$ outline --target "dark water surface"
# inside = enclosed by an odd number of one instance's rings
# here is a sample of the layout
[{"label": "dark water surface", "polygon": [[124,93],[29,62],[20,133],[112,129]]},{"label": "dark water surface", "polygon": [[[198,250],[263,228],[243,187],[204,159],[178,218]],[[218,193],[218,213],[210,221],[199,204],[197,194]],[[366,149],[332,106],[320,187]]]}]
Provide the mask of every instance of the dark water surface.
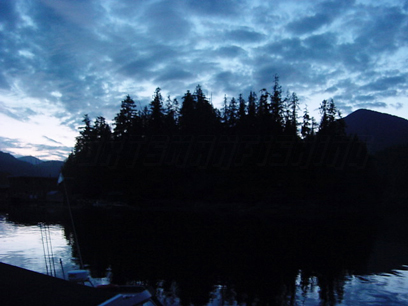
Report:
[{"label": "dark water surface", "polygon": [[[65,271],[78,267],[78,256],[77,247],[79,243],[84,263],[88,264],[93,278],[104,277],[107,268],[111,266],[113,273],[113,282],[119,284],[142,282],[157,288],[165,305],[402,305],[408,304],[408,246],[406,217],[398,215],[384,219],[366,218],[352,214],[327,218],[295,217],[284,216],[271,211],[252,213],[172,211],[135,211],[115,209],[91,209],[74,211],[74,217],[79,241],[74,241],[71,223],[61,214],[57,216],[42,214],[34,218],[22,218],[11,214],[0,218],[0,261],[45,273],[45,264],[39,222],[44,222],[49,225],[55,260],[62,259]],[[57,276],[63,276],[58,262]]]}]

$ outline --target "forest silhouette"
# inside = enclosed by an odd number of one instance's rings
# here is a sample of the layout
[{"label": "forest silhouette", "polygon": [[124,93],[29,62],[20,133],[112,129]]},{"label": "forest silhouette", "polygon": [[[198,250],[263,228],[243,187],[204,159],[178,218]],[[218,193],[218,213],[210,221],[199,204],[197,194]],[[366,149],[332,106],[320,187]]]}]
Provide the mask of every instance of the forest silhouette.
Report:
[{"label": "forest silhouette", "polygon": [[[124,98],[111,127],[101,115],[93,121],[86,114],[74,149],[64,165],[63,174],[71,204],[80,203],[122,202],[139,209],[113,205],[107,209],[81,206],[74,212],[85,261],[103,271],[112,264],[116,283],[123,284],[136,279],[157,280],[175,281],[182,305],[205,305],[216,283],[221,283],[224,297],[230,301],[276,305],[296,305],[299,293],[305,299],[319,287],[319,299],[322,305],[334,305],[343,301],[345,285],[351,275],[366,274],[366,267],[375,242],[384,189],[381,177],[394,176],[397,167],[400,178],[407,176],[401,167],[384,166],[391,174],[380,174],[363,141],[345,132],[345,122],[332,99],[320,102],[320,120],[313,119],[306,108],[302,110],[296,93],[284,92],[276,75],[272,88],[250,93],[246,99],[242,96],[225,98],[221,109],[216,109],[198,84],[193,93],[186,91],[181,100],[162,97],[160,88],[156,89],[149,105],[138,109],[134,100],[129,95]],[[389,164],[399,164],[400,157],[396,150],[382,153]],[[66,237],[72,237],[72,229],[66,219]],[[392,187],[403,188],[393,182]],[[78,257],[73,246],[73,257]],[[395,189],[387,188],[395,195]]]},{"label": "forest silhouette", "polygon": [[365,144],[356,137],[346,135],[344,121],[333,100],[323,100],[319,108],[321,117],[317,122],[306,108],[302,111],[296,93],[284,92],[276,75],[271,92],[264,88],[258,92],[251,92],[245,101],[244,96],[225,98],[221,109],[216,109],[198,84],[193,94],[189,90],[183,95],[181,106],[177,99],[162,98],[160,87],[156,89],[149,105],[137,110],[135,101],[129,95],[123,100],[111,127],[103,116],[97,117],[94,122],[86,115],[74,149],[67,160],[63,169],[64,176],[71,178],[71,191],[83,198],[121,200],[133,205],[145,205],[165,201],[166,205],[196,202],[241,203],[264,205],[288,203],[293,206],[316,205],[327,207],[354,206],[356,202],[362,207],[377,198],[380,189]]}]

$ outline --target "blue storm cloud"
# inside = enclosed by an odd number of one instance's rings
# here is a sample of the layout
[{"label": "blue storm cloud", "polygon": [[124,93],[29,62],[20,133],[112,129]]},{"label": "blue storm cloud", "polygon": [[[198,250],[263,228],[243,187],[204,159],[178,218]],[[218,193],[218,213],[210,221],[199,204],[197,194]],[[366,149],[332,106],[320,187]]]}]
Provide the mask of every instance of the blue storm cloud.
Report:
[{"label": "blue storm cloud", "polygon": [[[128,93],[141,104],[149,103],[155,87],[161,87],[164,94],[179,97],[199,84],[207,91],[222,98],[225,93],[229,97],[271,87],[274,75],[279,74],[282,85],[302,97],[315,92],[334,96],[345,114],[360,107],[379,109],[408,107],[399,100],[407,96],[407,60],[408,26],[407,3],[401,0],[371,2],[352,1],[279,1],[268,2],[254,1],[195,1],[191,0],[159,1],[72,1],[68,0],[52,1],[5,0],[0,3],[0,92],[10,96],[23,95],[58,106],[61,110],[54,115],[70,128],[78,125],[86,112],[92,117],[102,115],[110,120],[114,117],[124,96]],[[0,111],[7,116],[14,117],[16,107],[4,102]],[[21,118],[26,120],[41,111],[28,105]],[[213,101],[217,107],[223,101]]]}]

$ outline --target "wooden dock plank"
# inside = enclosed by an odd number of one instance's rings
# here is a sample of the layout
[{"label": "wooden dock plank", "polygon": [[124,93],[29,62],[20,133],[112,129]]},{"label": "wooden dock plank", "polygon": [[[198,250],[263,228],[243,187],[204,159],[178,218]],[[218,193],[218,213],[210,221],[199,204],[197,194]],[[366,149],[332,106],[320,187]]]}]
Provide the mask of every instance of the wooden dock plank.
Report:
[{"label": "wooden dock plank", "polygon": [[33,305],[56,306],[89,305],[97,305],[113,297],[117,293],[108,292],[94,288],[69,282],[64,280],[3,263],[0,263],[0,305],[10,306]]}]

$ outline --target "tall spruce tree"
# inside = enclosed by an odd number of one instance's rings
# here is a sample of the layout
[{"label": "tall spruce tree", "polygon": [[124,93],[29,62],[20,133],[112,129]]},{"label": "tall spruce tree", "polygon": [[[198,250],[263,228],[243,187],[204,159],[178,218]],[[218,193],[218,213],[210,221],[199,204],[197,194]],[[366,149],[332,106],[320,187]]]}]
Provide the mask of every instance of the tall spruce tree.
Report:
[{"label": "tall spruce tree", "polygon": [[303,120],[301,128],[301,134],[303,139],[305,139],[311,136],[312,128],[312,124],[310,115],[306,105],[303,115]]},{"label": "tall spruce tree", "polygon": [[221,110],[222,114],[222,124],[224,125],[224,129],[228,129],[229,119],[229,107],[228,100],[226,95],[224,95],[223,104],[223,106]]},{"label": "tall spruce tree", "polygon": [[205,95],[200,85],[197,85],[193,96],[196,102],[195,107],[194,117],[196,121],[196,133],[203,134],[210,134],[214,133],[217,128],[217,115],[213,106],[208,100]]},{"label": "tall spruce tree", "polygon": [[288,93],[286,98],[285,99],[286,104],[285,119],[285,134],[295,136],[297,136],[297,129],[298,125],[297,120],[299,104],[299,99],[296,94],[297,93],[292,92],[294,93]]},{"label": "tall spruce tree", "polygon": [[82,121],[85,125],[81,127],[80,128],[80,134],[76,139],[76,143],[74,148],[74,152],[73,152],[76,157],[84,153],[88,153],[90,149],[91,143],[94,139],[94,135],[92,126],[91,125],[91,121],[88,115],[89,114],[85,114],[83,119]]},{"label": "tall spruce tree", "polygon": [[242,94],[240,94],[238,100],[238,116],[239,120],[244,120],[244,119],[246,115],[246,109],[247,107],[245,99],[242,96]]},{"label": "tall spruce tree", "polygon": [[156,88],[154,96],[152,101],[150,104],[150,112],[149,129],[150,133],[155,134],[160,134],[164,132],[164,125],[165,127],[164,121],[163,100],[161,93],[161,89],[160,88]]},{"label": "tall spruce tree", "polygon": [[113,131],[113,138],[116,140],[121,140],[125,138],[130,136],[134,129],[135,125],[136,115],[137,115],[135,102],[133,100],[128,94],[127,96],[121,103],[121,107],[119,112],[114,119],[114,123],[115,127]]},{"label": "tall spruce tree", "polygon": [[251,91],[248,97],[248,107],[247,122],[246,133],[247,133],[251,134],[256,132],[257,118],[257,97],[255,92]]},{"label": "tall spruce tree", "polygon": [[111,129],[104,117],[100,116],[98,116],[95,121],[92,130],[93,137],[97,140],[103,141],[107,141],[111,139]]},{"label": "tall spruce tree", "polygon": [[182,98],[183,102],[181,107],[180,112],[179,124],[181,132],[185,134],[194,133],[195,133],[195,115],[196,103],[193,96],[190,92],[189,89],[184,96]]},{"label": "tall spruce tree", "polygon": [[179,115],[178,102],[176,98],[172,100],[169,95],[166,101],[164,113],[164,123],[165,127],[164,128],[166,132],[166,133],[171,134],[176,133],[178,130],[178,121]]},{"label": "tall spruce tree", "polygon": [[230,129],[235,129],[238,119],[238,110],[237,103],[234,97],[233,96],[230,100],[228,108],[229,117],[228,120],[228,125]]},{"label": "tall spruce tree", "polygon": [[269,93],[266,89],[262,89],[260,92],[260,96],[258,104],[257,113],[257,120],[258,118],[257,124],[259,127],[259,132],[262,134],[270,134],[271,132],[271,118],[269,100],[268,102]]},{"label": "tall spruce tree", "polygon": [[237,124],[237,128],[239,133],[242,133],[246,131],[248,127],[247,109],[247,105],[245,100],[242,96],[242,94],[240,94],[238,100],[238,109]]},{"label": "tall spruce tree", "polygon": [[274,135],[278,135],[282,133],[283,127],[283,104],[284,102],[282,98],[282,88],[280,84],[279,83],[279,78],[276,74],[274,80],[273,92],[271,96],[271,100],[270,107],[271,108],[272,132]]},{"label": "tall spruce tree", "polygon": [[323,100],[321,104],[319,109],[321,114],[321,119],[318,132],[319,135],[344,136],[345,136],[345,125],[344,121],[341,117],[341,113],[337,109],[337,108],[333,99],[328,100]]},{"label": "tall spruce tree", "polygon": [[319,135],[329,135],[333,127],[333,123],[335,119],[334,114],[333,116],[334,108],[334,104],[330,105],[329,101],[325,99],[325,100],[322,101],[320,106],[319,109],[321,116],[321,118],[319,126]]}]

